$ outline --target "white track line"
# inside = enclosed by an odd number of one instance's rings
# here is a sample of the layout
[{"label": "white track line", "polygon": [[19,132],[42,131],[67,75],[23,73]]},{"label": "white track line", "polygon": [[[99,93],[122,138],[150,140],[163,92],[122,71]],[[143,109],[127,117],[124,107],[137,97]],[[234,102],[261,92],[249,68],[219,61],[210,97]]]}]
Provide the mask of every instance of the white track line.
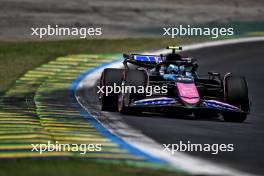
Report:
[{"label": "white track line", "polygon": [[[183,51],[197,50],[198,49],[211,47],[225,45],[229,45],[241,43],[254,42],[260,41],[264,41],[264,36],[262,37],[253,37],[237,39],[223,40],[217,41],[205,42],[194,44],[187,45],[183,45]],[[163,53],[165,54],[170,52],[172,51],[165,49],[161,49],[163,50],[154,51],[156,52],[151,52],[151,54],[158,54]]]},{"label": "white track line", "polygon": [[[191,174],[204,175],[233,175],[246,176],[253,175],[248,173],[242,172],[232,168],[214,163],[208,160],[203,159],[186,154],[181,152],[176,152],[173,156],[169,153],[163,152],[163,146],[143,134],[138,130],[134,129],[130,126],[126,124],[123,120],[118,117],[110,116],[115,119],[109,119],[106,121],[104,121],[97,116],[94,117],[113,133],[117,135],[131,145],[148,154],[162,159],[168,161],[171,165],[183,170]],[[209,47],[242,43],[249,42],[264,41],[264,37],[253,37],[249,38],[236,39],[219,41],[218,41],[187,45],[183,46],[184,51],[194,50]],[[101,69],[96,70],[83,79],[78,86],[77,91],[83,89],[92,87],[99,78],[101,73],[104,68],[99,68]],[[81,106],[88,111],[87,107],[85,107],[85,101],[84,97],[80,96],[76,96],[77,99]],[[109,68],[110,67],[114,68],[123,66],[121,62],[106,66]],[[167,50],[160,50],[155,52],[151,52],[151,54],[155,54],[166,53],[171,52]],[[107,115],[108,111],[103,114]]]}]

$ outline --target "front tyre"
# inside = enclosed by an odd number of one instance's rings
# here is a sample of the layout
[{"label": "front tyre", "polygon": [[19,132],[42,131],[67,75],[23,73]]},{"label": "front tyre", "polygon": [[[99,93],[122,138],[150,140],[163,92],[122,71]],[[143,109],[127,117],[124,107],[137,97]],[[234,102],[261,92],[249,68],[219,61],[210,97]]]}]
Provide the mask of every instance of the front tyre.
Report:
[{"label": "front tyre", "polygon": [[[121,82],[124,69],[120,69],[106,68],[108,69],[104,69],[103,73],[102,73],[100,82],[100,86],[114,86],[114,84],[117,86],[121,86]],[[106,93],[101,93],[100,97],[101,103],[101,107],[102,111],[114,111],[112,112],[118,111],[118,93],[111,92],[107,96]]]}]

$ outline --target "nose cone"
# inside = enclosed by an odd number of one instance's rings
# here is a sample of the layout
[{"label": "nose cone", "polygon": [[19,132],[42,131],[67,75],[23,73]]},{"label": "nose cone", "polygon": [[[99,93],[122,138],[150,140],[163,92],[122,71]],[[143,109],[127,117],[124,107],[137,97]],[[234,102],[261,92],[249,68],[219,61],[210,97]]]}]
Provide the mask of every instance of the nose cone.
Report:
[{"label": "nose cone", "polygon": [[178,89],[179,95],[181,99],[184,103],[192,104],[196,104],[200,101],[200,97],[197,89],[194,83],[183,83],[177,82],[179,83],[176,83]]}]

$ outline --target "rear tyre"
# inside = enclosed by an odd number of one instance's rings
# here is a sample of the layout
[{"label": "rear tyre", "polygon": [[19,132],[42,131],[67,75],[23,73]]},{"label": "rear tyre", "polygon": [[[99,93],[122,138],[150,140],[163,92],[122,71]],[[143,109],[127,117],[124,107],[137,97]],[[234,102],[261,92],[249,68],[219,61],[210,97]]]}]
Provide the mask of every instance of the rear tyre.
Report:
[{"label": "rear tyre", "polygon": [[223,117],[225,121],[232,122],[243,122],[247,117],[247,112],[249,112],[249,106],[248,89],[246,80],[244,77],[234,76],[230,76],[226,78],[225,83],[226,97],[226,102],[237,107],[242,108],[240,109],[246,113],[241,113],[229,112],[223,113]]},{"label": "rear tyre", "polygon": [[[146,72],[145,71],[137,70],[127,70],[125,74],[124,84],[126,87],[126,88],[130,87],[130,88],[134,87],[135,92],[129,92],[121,93],[119,94],[118,103],[118,110],[120,113],[127,114],[136,114],[136,115],[141,113],[141,109],[137,108],[133,108],[129,107],[129,104],[133,102],[138,100],[143,99],[146,97],[146,93],[145,89],[148,83],[148,77]],[[143,93],[138,93],[140,88],[141,90],[143,87],[144,89]]]},{"label": "rear tyre", "polygon": [[[100,86],[110,86],[114,87],[114,83],[117,86],[121,86],[121,82],[124,69],[119,69],[107,68],[106,70],[105,68],[101,76]],[[106,95],[106,93],[102,93],[100,96],[101,104],[101,109],[104,111],[110,111],[114,112],[118,110],[118,93],[115,93],[113,92]]]}]

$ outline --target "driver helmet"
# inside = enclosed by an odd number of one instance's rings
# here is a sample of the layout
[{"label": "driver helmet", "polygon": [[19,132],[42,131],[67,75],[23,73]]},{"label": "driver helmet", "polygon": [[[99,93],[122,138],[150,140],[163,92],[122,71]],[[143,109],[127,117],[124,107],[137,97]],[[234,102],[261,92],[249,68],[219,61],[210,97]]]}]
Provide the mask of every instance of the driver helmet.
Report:
[{"label": "driver helmet", "polygon": [[170,64],[167,69],[167,73],[172,74],[177,74],[179,70],[179,67],[175,65],[171,64]]},{"label": "driver helmet", "polygon": [[180,72],[184,72],[185,71],[185,67],[186,66],[183,65],[179,66],[179,68]]}]

